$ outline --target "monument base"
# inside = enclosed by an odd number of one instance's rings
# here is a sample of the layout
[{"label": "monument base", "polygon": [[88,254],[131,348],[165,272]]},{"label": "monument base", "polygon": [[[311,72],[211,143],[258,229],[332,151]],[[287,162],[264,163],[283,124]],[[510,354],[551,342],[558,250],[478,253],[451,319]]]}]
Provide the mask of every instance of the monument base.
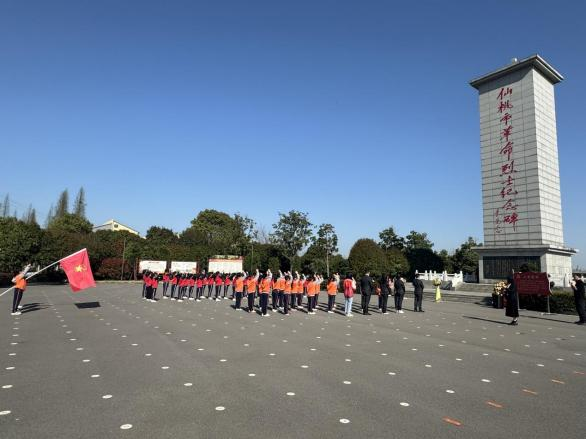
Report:
[{"label": "monument base", "polygon": [[522,265],[527,264],[533,270],[548,273],[557,287],[568,287],[571,279],[572,269],[571,256],[576,253],[575,249],[552,247],[554,246],[513,248],[509,247],[476,247],[475,251],[479,254],[479,271],[480,283],[489,283],[505,279],[515,271],[519,271]]}]

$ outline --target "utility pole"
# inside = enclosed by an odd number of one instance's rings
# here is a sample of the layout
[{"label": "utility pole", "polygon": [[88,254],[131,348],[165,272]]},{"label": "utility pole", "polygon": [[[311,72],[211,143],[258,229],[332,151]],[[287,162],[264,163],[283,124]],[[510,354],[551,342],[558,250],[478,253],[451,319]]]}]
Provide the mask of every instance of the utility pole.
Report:
[{"label": "utility pole", "polygon": [[330,249],[329,244],[329,231],[326,231],[326,260],[327,276],[329,280],[330,275],[329,268],[329,253]]}]

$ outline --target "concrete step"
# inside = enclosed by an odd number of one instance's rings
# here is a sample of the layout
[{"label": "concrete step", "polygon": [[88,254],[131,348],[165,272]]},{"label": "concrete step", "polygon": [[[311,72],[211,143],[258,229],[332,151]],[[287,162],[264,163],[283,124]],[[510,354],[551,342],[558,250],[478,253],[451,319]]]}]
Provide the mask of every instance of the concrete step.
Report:
[{"label": "concrete step", "polygon": [[456,287],[456,291],[476,292],[481,293],[492,294],[494,288],[493,284],[468,283],[462,283]]}]

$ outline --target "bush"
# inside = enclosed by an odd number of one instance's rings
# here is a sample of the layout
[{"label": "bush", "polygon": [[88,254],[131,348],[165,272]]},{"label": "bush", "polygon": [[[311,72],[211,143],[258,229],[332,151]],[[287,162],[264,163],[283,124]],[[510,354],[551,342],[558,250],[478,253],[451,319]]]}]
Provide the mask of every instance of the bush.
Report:
[{"label": "bush", "polygon": [[[576,311],[573,293],[565,292],[554,292],[550,295],[550,312],[564,314],[576,314]],[[542,312],[547,312],[547,298],[543,296],[523,295],[519,295],[519,304],[520,308]]]},{"label": "bush", "polygon": [[[103,260],[95,274],[96,279],[113,279],[120,280],[121,275],[122,263],[122,258],[107,258]],[[124,260],[124,279],[130,279],[132,274],[131,266]]]},{"label": "bush", "polygon": [[348,261],[356,279],[360,277],[369,271],[373,277],[376,277],[389,272],[389,264],[386,256],[383,250],[372,239],[359,239],[353,246],[350,251]]}]

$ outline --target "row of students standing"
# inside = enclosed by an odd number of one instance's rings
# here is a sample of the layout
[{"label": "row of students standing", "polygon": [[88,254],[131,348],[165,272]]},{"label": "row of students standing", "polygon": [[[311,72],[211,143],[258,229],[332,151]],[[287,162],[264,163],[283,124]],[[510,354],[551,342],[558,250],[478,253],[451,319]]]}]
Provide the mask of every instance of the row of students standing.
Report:
[{"label": "row of students standing", "polygon": [[[289,272],[283,273],[280,270],[277,277],[269,270],[262,276],[257,269],[254,274],[239,273],[234,279],[235,303],[234,308],[238,311],[243,309],[249,312],[253,312],[255,304],[255,297],[259,297],[259,307],[262,316],[267,316],[269,308],[269,299],[272,312],[281,311],[284,315],[289,315],[290,311],[300,309],[303,305],[303,297],[307,296],[307,314],[315,314],[319,298],[319,293],[324,279],[321,275],[305,276],[298,273],[293,274]],[[328,305],[327,312],[334,313],[335,299],[338,290],[339,276],[335,275],[330,278],[327,285],[328,299]],[[242,300],[245,296],[247,300],[247,306],[242,308]]]},{"label": "row of students standing", "polygon": [[[303,305],[303,296],[307,297],[307,314],[315,314],[319,301],[319,296],[324,279],[321,275],[316,274],[308,276],[290,272],[274,274],[269,270],[262,276],[257,268],[254,274],[241,273],[234,275],[222,275],[218,273],[205,275],[183,274],[178,272],[161,274],[148,271],[143,273],[143,283],[142,296],[147,300],[155,302],[158,286],[162,282],[163,294],[163,299],[169,298],[176,301],[211,299],[218,301],[222,298],[235,300],[235,309],[253,312],[256,298],[260,298],[258,305],[263,316],[268,315],[269,306],[273,312],[280,311],[287,315],[293,310],[300,309]],[[328,295],[327,312],[333,314],[335,307],[335,301],[339,286],[340,278],[336,273],[327,281],[326,290]],[[246,307],[242,307],[243,298],[247,299]],[[228,297],[228,292],[231,287],[233,296]]]}]

